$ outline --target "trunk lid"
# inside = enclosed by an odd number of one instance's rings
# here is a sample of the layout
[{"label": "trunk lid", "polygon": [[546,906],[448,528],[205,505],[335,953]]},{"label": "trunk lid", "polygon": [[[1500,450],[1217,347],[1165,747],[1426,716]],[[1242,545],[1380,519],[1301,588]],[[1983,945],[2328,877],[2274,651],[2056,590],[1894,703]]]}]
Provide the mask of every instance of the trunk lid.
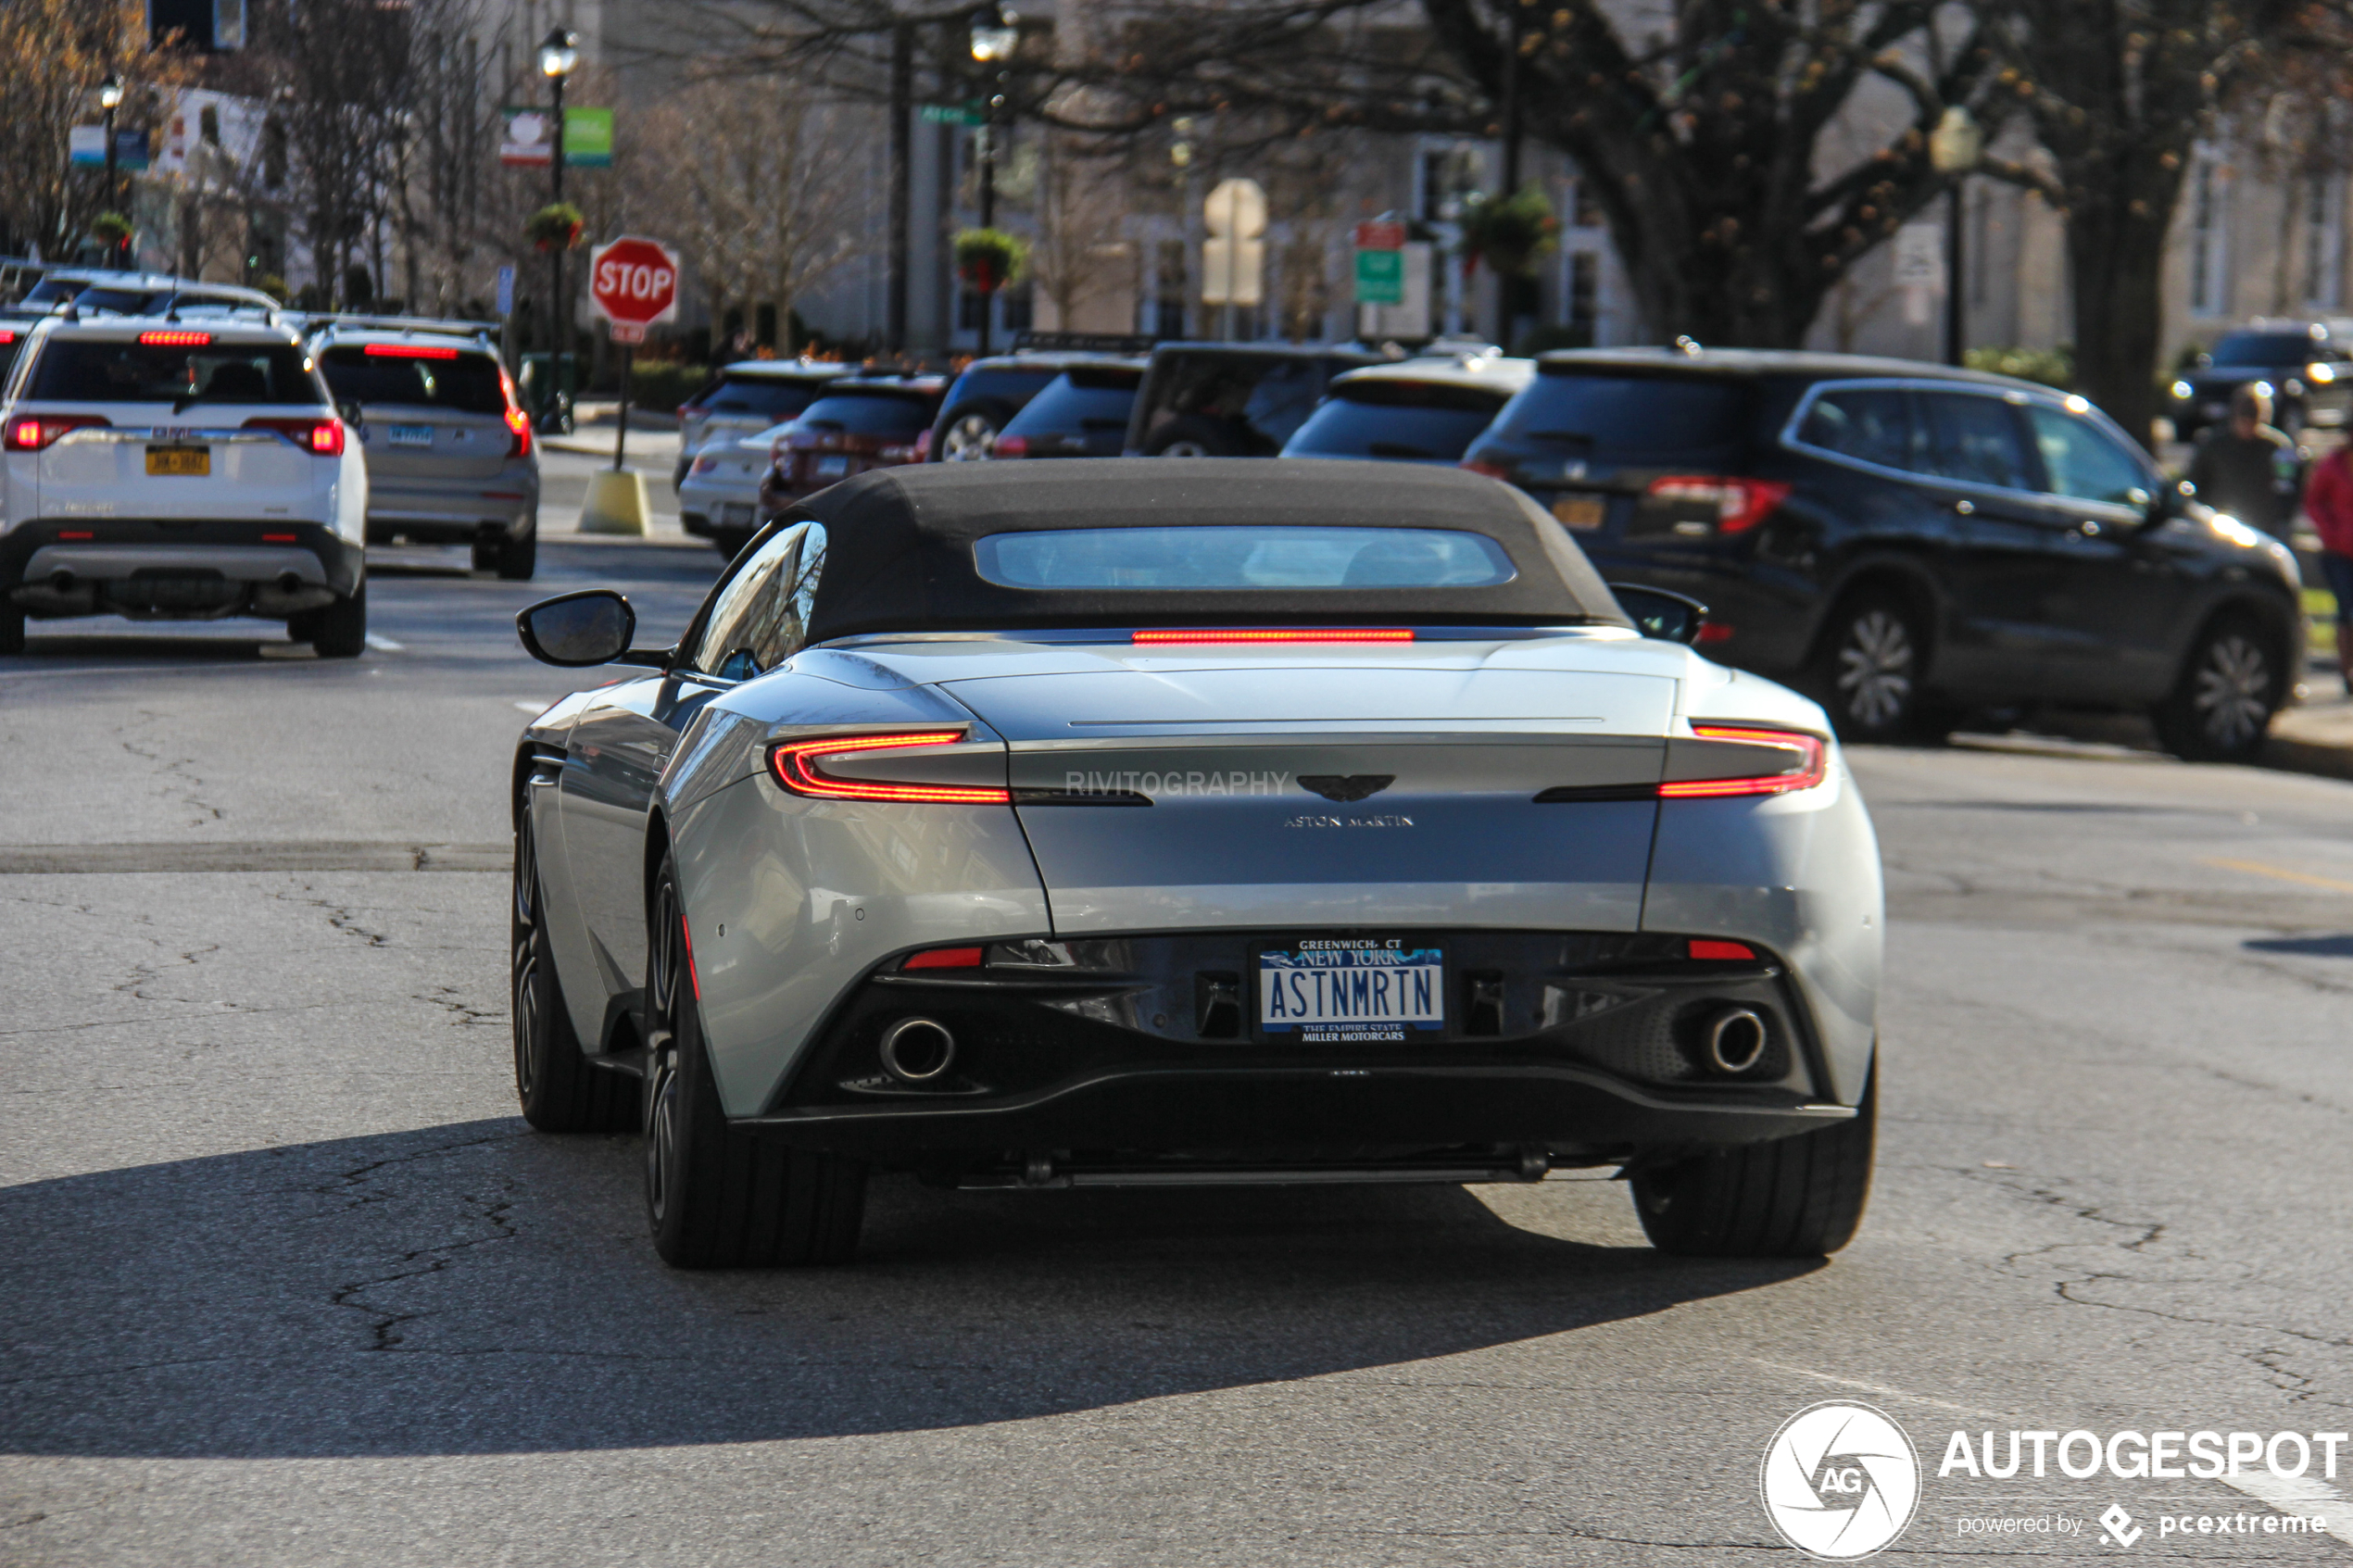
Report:
[{"label": "trunk lid", "polygon": [[425,406],[369,405],[359,433],[371,477],[393,483],[496,479],[504,470],[513,437],[502,416]]},{"label": "trunk lid", "polygon": [[[248,516],[321,519],[321,497],[336,470],[334,460],[308,453],[272,430],[243,428],[250,418],[324,418],[328,411],[317,408],[195,404],[175,414],[168,406],[121,405],[98,408],[111,423],[73,431],[37,455],[40,509],[47,517],[194,519]],[[149,447],[178,453],[201,449],[203,470],[150,476]]]}]

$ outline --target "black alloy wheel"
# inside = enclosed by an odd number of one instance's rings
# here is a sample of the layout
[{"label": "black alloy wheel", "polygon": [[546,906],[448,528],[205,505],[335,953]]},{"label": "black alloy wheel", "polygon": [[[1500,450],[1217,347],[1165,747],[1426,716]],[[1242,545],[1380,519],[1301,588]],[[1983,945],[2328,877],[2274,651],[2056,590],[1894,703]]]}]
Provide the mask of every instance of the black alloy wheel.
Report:
[{"label": "black alloy wheel", "polygon": [[1172,420],[1149,439],[1146,455],[1156,457],[1223,457],[1241,455],[1227,431],[1216,420],[1200,416],[1184,416]]},{"label": "black alloy wheel", "polygon": [[958,405],[948,412],[941,424],[940,460],[953,462],[988,459],[991,456],[996,439],[1015,410],[997,400],[977,400]]},{"label": "black alloy wheel", "polygon": [[1800,1259],[1824,1257],[1845,1247],[1858,1228],[1868,1201],[1875,1141],[1877,1077],[1875,1059],[1856,1117],[1807,1134],[1736,1147],[1635,1173],[1630,1180],[1639,1217],[1653,1246],[1665,1252],[1688,1256]]},{"label": "black alloy wheel", "polygon": [[725,1118],[703,1040],[691,950],[672,859],[666,857],[656,884],[648,947],[648,1010],[655,1021],[645,1083],[645,1186],[648,1213],[657,1252],[668,1264],[689,1269],[794,1266],[844,1262],[853,1253],[862,1219],[867,1173],[862,1161],[800,1149],[730,1127]]},{"label": "black alloy wheel", "polygon": [[2194,643],[2174,692],[2157,709],[2154,721],[2166,750],[2187,760],[2235,762],[2250,760],[2257,755],[2284,695],[2283,671],[2272,644],[2250,621],[2228,616],[2207,628]]},{"label": "black alloy wheel", "polygon": [[515,1081],[522,1114],[533,1129],[547,1133],[626,1132],[636,1129],[636,1087],[624,1073],[595,1066],[584,1056],[558,981],[553,954],[543,916],[544,894],[531,815],[526,808],[517,823],[510,921],[510,1009]]},{"label": "black alloy wheel", "polygon": [[1893,744],[1918,738],[1923,731],[1926,641],[1916,611],[1894,596],[1871,595],[1849,601],[1834,615],[1825,638],[1814,682],[1841,739],[1853,742]]}]

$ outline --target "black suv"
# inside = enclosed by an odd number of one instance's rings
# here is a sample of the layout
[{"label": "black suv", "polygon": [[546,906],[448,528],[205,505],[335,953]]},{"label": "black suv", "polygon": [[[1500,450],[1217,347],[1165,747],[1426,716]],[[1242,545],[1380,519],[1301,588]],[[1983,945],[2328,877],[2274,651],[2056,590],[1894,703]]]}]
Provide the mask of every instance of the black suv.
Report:
[{"label": "black suv", "polygon": [[1572,350],[1541,357],[1536,377],[1467,453],[1463,465],[1516,484],[1552,509],[1605,577],[1680,592],[1712,607],[1700,643],[1722,661],[1801,684],[1825,702],[1842,736],[1863,740],[1931,739],[1973,711],[2039,706],[2152,710],[2166,746],[2183,757],[2225,759],[2250,756],[2294,684],[2304,654],[2297,569],[2284,546],[2201,506],[2088,402],[2021,381],[1905,361],[1788,351]]},{"label": "black suv", "polygon": [[1348,370],[1390,362],[1381,355],[1348,349],[1274,344],[1175,343],[1154,348],[1124,443],[1126,456],[1273,457],[1310,417],[1333,377]]},{"label": "black suv", "polygon": [[2193,441],[2204,428],[2227,422],[2232,395],[2242,385],[2259,382],[2269,387],[2273,400],[2272,425],[2294,437],[2309,427],[2343,429],[2353,408],[2353,354],[2324,322],[2263,321],[2226,333],[2170,387],[2169,413],[2178,440]]}]

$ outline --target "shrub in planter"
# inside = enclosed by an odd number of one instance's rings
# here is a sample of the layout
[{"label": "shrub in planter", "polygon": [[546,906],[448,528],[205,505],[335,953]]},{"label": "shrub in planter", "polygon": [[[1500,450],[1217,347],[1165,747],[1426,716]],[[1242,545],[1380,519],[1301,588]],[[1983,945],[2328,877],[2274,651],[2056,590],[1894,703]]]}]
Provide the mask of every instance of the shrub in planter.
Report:
[{"label": "shrub in planter", "polygon": [[93,237],[109,247],[119,246],[133,234],[133,224],[128,217],[119,211],[108,210],[98,213],[91,221],[90,231]]},{"label": "shrub in planter", "polygon": [[579,245],[585,229],[585,218],[579,208],[568,203],[550,203],[531,215],[524,224],[525,237],[541,251],[574,248]]},{"label": "shrub in planter", "polygon": [[1466,203],[1462,220],[1462,244],[1466,268],[1485,264],[1501,277],[1532,276],[1537,261],[1557,247],[1560,224],[1541,187],[1531,182],[1508,194],[1474,196]]},{"label": "shrub in planter", "polygon": [[958,232],[953,245],[958,276],[969,287],[986,295],[1017,282],[1027,265],[1028,246],[1020,236],[998,229],[968,229]]}]

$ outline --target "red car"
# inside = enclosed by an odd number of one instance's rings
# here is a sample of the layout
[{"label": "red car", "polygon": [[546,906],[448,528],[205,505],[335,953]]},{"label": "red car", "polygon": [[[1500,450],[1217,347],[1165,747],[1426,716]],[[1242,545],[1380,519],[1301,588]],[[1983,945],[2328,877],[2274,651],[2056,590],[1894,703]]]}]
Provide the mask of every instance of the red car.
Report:
[{"label": "red car", "polygon": [[947,383],[943,376],[848,377],[832,384],[778,435],[772,446],[772,464],[758,491],[762,522],[801,499],[841,480],[873,470],[922,461]]}]

